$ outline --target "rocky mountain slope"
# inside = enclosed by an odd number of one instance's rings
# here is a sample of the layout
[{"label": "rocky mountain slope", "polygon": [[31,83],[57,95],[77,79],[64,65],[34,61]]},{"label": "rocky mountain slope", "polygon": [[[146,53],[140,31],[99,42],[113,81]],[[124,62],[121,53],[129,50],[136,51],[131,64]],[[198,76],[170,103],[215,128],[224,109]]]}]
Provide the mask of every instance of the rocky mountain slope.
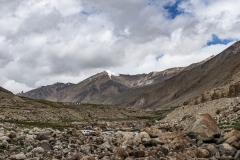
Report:
[{"label": "rocky mountain slope", "polygon": [[[176,76],[166,80],[160,83],[131,89],[124,92],[115,96],[111,97],[102,103],[111,104],[125,105],[145,108],[164,108],[168,107],[179,106],[183,104],[184,102],[199,96],[205,92],[214,88],[221,87],[232,84],[234,82],[238,81],[240,68],[240,42],[237,42],[219,54],[207,61],[198,66],[186,71],[182,72]],[[239,95],[239,93],[236,94]]]},{"label": "rocky mountain slope", "polygon": [[17,94],[17,95],[31,98],[40,99],[45,99],[51,95],[66,88],[71,86],[75,84],[69,83],[56,83],[52,85],[43,86],[39,88],[29,91],[25,93],[22,92],[22,93]]},{"label": "rocky mountain slope", "polygon": [[0,99],[9,98],[13,97],[13,94],[9,91],[1,87],[0,88]]},{"label": "rocky mountain slope", "polygon": [[11,95],[11,92],[1,87],[0,88],[0,93],[10,93]]},{"label": "rocky mountain slope", "polygon": [[46,98],[48,100],[54,101],[69,102],[93,103],[100,103],[104,102],[107,98],[121,93],[129,89],[159,83],[180,73],[184,68],[173,68],[160,72],[152,72],[148,74],[130,75],[122,75],[124,74],[116,75],[110,75],[106,71],[97,74],[75,85],[58,92]]},{"label": "rocky mountain slope", "polygon": [[116,94],[120,93],[128,89],[138,87],[145,86],[151,84],[155,84],[163,81],[177,75],[178,74],[183,71],[184,67],[179,67],[177,68],[173,68],[169,69],[159,72],[152,72],[148,74],[128,75],[122,75],[124,74],[117,75],[113,75],[105,71],[92,76],[84,80],[76,85],[69,83],[66,84],[62,83],[58,83],[51,85],[45,86],[29,91],[25,93],[20,93],[16,95],[32,98],[39,99],[47,99],[52,101],[71,102],[81,102],[100,103],[106,99],[106,97]]},{"label": "rocky mountain slope", "polygon": [[[180,73],[191,69],[203,63],[209,59],[205,60],[191,65],[186,67],[180,67],[172,68],[159,72],[152,72],[148,74],[128,75],[122,75],[124,74],[116,75],[111,75],[107,72],[103,72],[95,75],[79,83],[78,84],[55,93],[45,99],[47,99],[52,101],[71,102],[94,103],[105,103],[107,99],[109,99],[112,97],[117,96],[122,93],[126,91],[130,90],[134,88],[138,88],[155,84],[157,84],[178,75]],[[211,59],[212,57],[208,58]],[[112,102],[109,103],[112,104]]]}]

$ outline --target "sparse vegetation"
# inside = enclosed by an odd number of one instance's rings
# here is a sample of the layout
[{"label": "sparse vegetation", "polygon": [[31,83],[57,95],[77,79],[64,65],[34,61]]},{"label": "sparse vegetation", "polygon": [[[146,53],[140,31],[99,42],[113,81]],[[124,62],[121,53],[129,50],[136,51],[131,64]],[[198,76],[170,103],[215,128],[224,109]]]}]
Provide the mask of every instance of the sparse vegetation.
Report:
[{"label": "sparse vegetation", "polygon": [[154,111],[154,114],[158,117],[157,120],[160,120],[166,117],[167,115],[168,114],[174,110],[175,109],[179,107],[180,106],[173,106],[175,107],[171,107],[166,109]]},{"label": "sparse vegetation", "polygon": [[109,105],[97,104],[95,104],[85,103],[80,105],[85,106],[96,108],[102,108],[100,109],[110,108],[110,106]]},{"label": "sparse vegetation", "polygon": [[220,128],[233,128],[240,131],[240,118],[239,118],[232,124],[228,123],[224,123],[218,124]]},{"label": "sparse vegetation", "polygon": [[238,118],[233,125],[233,129],[234,128],[238,130],[240,130],[240,118]]},{"label": "sparse vegetation", "polygon": [[24,142],[25,141],[21,140],[12,139],[11,142],[11,144],[15,145],[21,148],[25,147],[24,146]]},{"label": "sparse vegetation", "polygon": [[159,117],[155,117],[145,116],[134,116],[134,119],[143,120],[152,120],[157,118]]}]

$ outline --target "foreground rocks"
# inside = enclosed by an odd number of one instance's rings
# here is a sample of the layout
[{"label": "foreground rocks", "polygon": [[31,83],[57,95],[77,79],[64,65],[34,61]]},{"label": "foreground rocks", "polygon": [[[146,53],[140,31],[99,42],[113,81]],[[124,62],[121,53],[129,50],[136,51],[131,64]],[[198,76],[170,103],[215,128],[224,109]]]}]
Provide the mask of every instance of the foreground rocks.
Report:
[{"label": "foreground rocks", "polygon": [[189,136],[194,139],[206,141],[210,141],[215,139],[213,138],[217,138],[220,137],[220,130],[215,120],[208,114],[202,114],[191,117],[190,122],[184,130],[185,133]]},{"label": "foreground rocks", "polygon": [[[71,127],[61,131],[48,128],[41,129],[36,127],[29,128],[19,127],[14,124],[6,123],[0,123],[0,159],[15,160],[27,159],[30,160],[38,160],[43,159],[58,160],[95,160],[99,159],[106,160],[130,160],[134,159],[143,160],[163,160],[168,159],[172,160],[191,159],[240,159],[240,132],[234,129],[224,130],[220,130],[211,116],[207,114],[195,116],[191,123],[187,127],[175,126],[170,126],[166,124],[162,124],[157,121],[153,123],[147,122],[133,122],[117,123],[113,122],[80,124],[76,123]],[[112,131],[106,131],[107,128]]]}]

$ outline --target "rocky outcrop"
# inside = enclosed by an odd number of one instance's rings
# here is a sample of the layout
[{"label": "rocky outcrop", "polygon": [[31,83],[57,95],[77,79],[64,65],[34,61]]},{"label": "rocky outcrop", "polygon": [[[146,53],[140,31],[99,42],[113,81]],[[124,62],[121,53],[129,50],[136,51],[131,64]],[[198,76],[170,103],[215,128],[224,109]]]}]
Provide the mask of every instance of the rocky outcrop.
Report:
[{"label": "rocky outcrop", "polygon": [[190,119],[190,123],[188,124],[184,130],[184,134],[185,133],[190,137],[194,139],[206,141],[210,141],[215,139],[216,138],[220,137],[220,130],[215,120],[208,114],[201,114],[195,116]]},{"label": "rocky outcrop", "polygon": [[236,82],[232,82],[234,83],[225,86],[214,88],[213,89],[208,91],[204,91],[201,95],[202,96],[197,96],[184,102],[183,105],[196,105],[201,103],[205,103],[205,102],[214,100],[224,98],[231,98],[240,96],[240,82],[238,81]]},{"label": "rocky outcrop", "polygon": [[231,97],[235,97],[240,96],[240,82],[237,82],[229,86],[229,91],[228,96]]}]

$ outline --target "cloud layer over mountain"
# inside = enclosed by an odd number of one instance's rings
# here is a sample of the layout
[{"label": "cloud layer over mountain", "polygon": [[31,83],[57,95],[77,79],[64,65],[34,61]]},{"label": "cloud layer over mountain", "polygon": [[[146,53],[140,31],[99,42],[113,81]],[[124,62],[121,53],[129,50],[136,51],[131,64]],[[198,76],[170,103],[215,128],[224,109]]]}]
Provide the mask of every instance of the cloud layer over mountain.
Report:
[{"label": "cloud layer over mountain", "polygon": [[134,74],[161,70],[172,67],[183,66],[200,61],[214,54],[218,53],[236,41],[240,39],[240,34],[239,30],[240,26],[240,1],[236,0],[206,0],[202,1],[196,0],[126,0],[117,1],[107,0],[102,1],[96,0],[43,0],[39,1],[35,0],[26,0],[22,1],[16,0],[0,0],[0,85],[16,93],[22,91],[57,82],[78,82],[98,72],[105,70],[109,70],[116,73]]}]

